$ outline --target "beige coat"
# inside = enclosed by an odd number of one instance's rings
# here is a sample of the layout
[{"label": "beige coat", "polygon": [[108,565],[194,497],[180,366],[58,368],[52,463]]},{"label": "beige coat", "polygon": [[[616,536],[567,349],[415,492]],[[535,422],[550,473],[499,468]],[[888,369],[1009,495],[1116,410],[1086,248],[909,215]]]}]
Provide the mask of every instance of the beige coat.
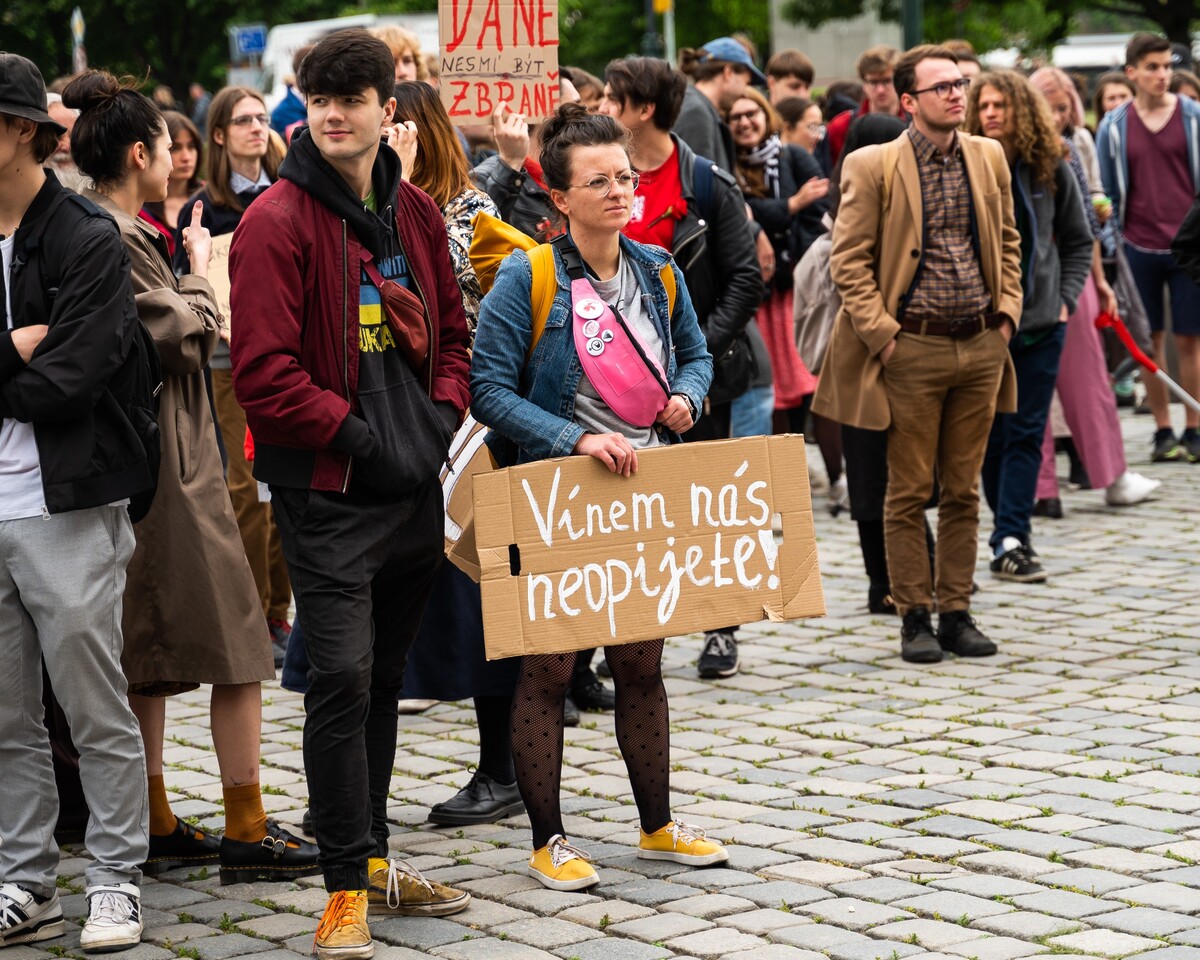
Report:
[{"label": "beige coat", "polygon": [[218,340],[220,317],[209,282],[189,275],[177,280],[172,272],[164,238],[154,227],[119,210],[107,197],[89,190],[83,194],[115,216],[130,258],[132,279],[139,316],[158,348],[163,374],[159,416],[162,452],[157,491],[149,514],[134,527],[137,545],[128,568],[123,617],[124,645],[122,662],[132,693],[166,696],[194,688],[201,683],[237,684],[271,679],[275,677],[269,634],[226,488],[203,372]]},{"label": "beige coat", "polygon": [[[867,146],[844,157],[839,211],[833,232],[831,272],[842,299],[813,406],[813,412],[856,427],[883,430],[890,425],[891,417],[878,354],[901,330],[895,318],[901,301],[912,283],[920,259],[923,226],[921,189],[915,153],[907,132],[891,144]],[[959,133],[977,223],[982,275],[996,312],[1004,313],[1017,326],[1021,315],[1020,239],[1014,221],[1010,171],[999,142]],[[1002,380],[997,408],[1000,413],[1016,410],[1016,374],[1009,358]],[[884,184],[888,155],[897,158],[890,186]]]}]

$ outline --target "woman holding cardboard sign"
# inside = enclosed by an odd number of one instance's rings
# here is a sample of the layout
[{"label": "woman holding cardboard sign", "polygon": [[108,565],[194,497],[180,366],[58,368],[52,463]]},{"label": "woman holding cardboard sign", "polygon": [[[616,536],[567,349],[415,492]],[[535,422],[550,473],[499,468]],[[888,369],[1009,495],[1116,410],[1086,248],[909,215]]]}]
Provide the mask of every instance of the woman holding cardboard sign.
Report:
[{"label": "woman holding cardboard sign", "polygon": [[[712,363],[679,270],[665,251],[628,240],[619,233],[628,222],[638,181],[626,151],[627,132],[609,116],[589,115],[580,104],[564,104],[542,128],[541,162],[552,200],[568,223],[568,233],[553,244],[558,290],[543,333],[526,365],[532,337],[530,260],[520,251],[505,260],[482,307],[471,370],[472,414],[497,432],[493,448],[505,462],[523,462],[571,454],[594,456],[611,471],[627,478],[637,471],[637,450],[672,442],[692,425],[712,379]],[[610,646],[605,649],[616,689],[616,732],[642,822],[637,856],[699,866],[726,861],[728,853],[699,830],[672,819],[669,806],[669,734],[667,701],[661,674],[662,639]],[[534,848],[528,872],[551,890],[582,890],[599,882],[587,854],[570,844],[564,834],[559,798],[563,745],[563,705],[575,658],[573,651],[524,657],[514,701],[510,733],[518,784],[531,820]]]}]

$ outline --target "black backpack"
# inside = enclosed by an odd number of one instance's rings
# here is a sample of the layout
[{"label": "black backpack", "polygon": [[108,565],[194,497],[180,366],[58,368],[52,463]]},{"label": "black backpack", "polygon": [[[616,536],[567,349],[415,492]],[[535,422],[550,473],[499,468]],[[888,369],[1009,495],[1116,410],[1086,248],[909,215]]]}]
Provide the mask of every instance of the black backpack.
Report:
[{"label": "black backpack", "polygon": [[[160,392],[162,388],[162,375],[160,359],[151,335],[140,320],[136,326],[128,355],[106,388],[123,412],[144,451],[152,483],[148,488],[130,497],[128,511],[131,521],[135,523],[146,517],[155,496],[161,460],[161,437],[158,421]],[[38,221],[38,229],[25,239],[23,246],[30,254],[41,248],[41,233],[52,220],[52,215],[60,203],[69,201],[84,209],[88,216],[99,216],[112,220],[112,216],[90,201],[64,188],[54,198]],[[49,263],[45,257],[37,257],[42,279],[42,290],[47,291],[59,287],[61,265]],[[46,316],[50,315],[51,305],[47,301]]]}]

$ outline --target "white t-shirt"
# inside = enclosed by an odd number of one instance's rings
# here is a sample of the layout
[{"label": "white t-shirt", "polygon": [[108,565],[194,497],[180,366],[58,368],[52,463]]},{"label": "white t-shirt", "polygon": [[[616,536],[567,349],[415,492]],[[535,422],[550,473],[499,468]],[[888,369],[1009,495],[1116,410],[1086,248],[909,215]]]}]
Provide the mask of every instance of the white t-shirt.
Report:
[{"label": "white t-shirt", "polygon": [[[4,418],[0,427],[0,521],[42,516],[45,502],[39,458],[33,426],[10,418]],[[13,328],[13,314],[11,300],[11,268],[15,239],[15,234],[0,241],[0,257],[5,283],[5,309],[9,329]]]}]

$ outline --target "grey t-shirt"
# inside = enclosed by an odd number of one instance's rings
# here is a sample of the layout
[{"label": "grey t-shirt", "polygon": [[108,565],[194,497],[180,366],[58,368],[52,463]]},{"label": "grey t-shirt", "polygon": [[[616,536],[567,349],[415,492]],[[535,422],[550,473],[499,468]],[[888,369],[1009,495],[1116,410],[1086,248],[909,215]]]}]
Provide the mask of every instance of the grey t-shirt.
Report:
[{"label": "grey t-shirt", "polygon": [[[620,258],[618,270],[614,277],[606,281],[599,281],[593,278],[591,282],[598,295],[616,312],[620,313],[629,327],[636,332],[649,352],[656,357],[665,370],[667,365],[665,345],[642,299],[642,291],[633,269],[623,253]],[[586,432],[595,434],[622,433],[636,449],[658,446],[662,442],[653,426],[642,428],[631,425],[616,414],[601,397],[584,372],[578,384],[574,409],[574,419]]]}]

